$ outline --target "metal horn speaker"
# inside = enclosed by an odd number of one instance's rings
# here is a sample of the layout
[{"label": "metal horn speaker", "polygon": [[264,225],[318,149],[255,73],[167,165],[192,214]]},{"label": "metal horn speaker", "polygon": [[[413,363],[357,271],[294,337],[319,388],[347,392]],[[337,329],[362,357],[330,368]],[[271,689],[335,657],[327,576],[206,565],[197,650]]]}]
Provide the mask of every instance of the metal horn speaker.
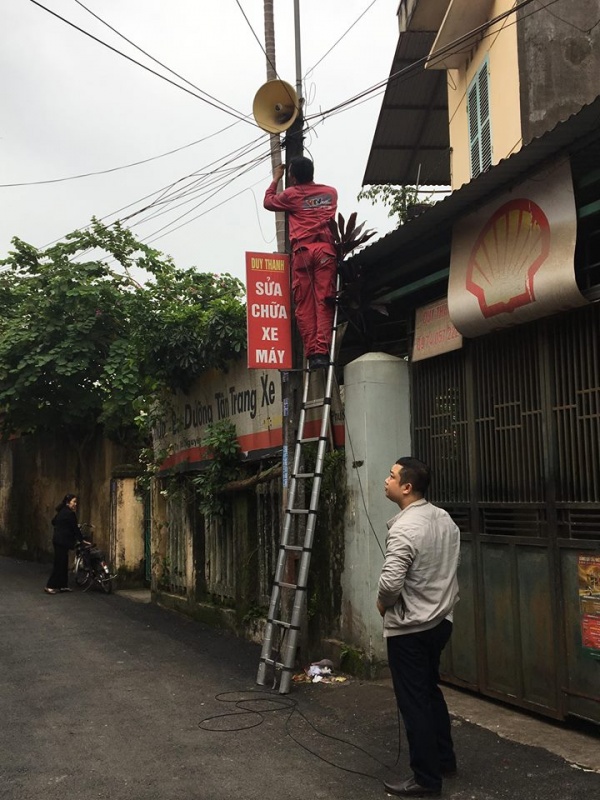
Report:
[{"label": "metal horn speaker", "polygon": [[253,115],[256,122],[261,129],[273,134],[279,133],[288,129],[297,118],[299,111],[299,100],[296,92],[290,84],[281,80],[272,80],[262,85],[254,97],[253,108]]}]

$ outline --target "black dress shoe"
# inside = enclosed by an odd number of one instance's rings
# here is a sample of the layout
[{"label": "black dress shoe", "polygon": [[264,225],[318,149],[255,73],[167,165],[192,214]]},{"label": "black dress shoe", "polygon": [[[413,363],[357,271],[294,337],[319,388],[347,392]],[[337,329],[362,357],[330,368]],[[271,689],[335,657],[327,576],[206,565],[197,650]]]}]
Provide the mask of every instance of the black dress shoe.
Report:
[{"label": "black dress shoe", "polygon": [[412,777],[407,780],[399,783],[391,783],[385,782],[384,785],[386,791],[391,794],[403,797],[413,797],[440,796],[441,789],[430,788],[419,785]]}]

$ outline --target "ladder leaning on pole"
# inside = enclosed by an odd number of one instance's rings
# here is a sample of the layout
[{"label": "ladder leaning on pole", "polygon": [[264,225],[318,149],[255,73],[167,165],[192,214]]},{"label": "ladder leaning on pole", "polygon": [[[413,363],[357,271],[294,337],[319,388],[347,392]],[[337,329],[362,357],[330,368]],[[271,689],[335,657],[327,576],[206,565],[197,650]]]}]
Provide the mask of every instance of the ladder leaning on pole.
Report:
[{"label": "ladder leaning on pole", "polygon": [[[338,326],[338,305],[336,301],[333,322],[333,327],[329,358],[324,384],[324,395],[318,399],[309,400],[310,370],[306,370],[298,429],[284,521],[257,678],[257,683],[264,686],[267,681],[267,667],[272,666],[276,672],[281,671],[279,693],[289,693],[296,657],[297,645],[305,603],[309,569],[315,529],[323,471],[323,467],[330,425],[332,391],[334,379],[334,363]],[[307,411],[314,408],[323,408],[319,437],[304,437]],[[304,462],[304,446],[317,443],[314,471],[300,472]],[[309,507],[297,507],[298,481],[311,481]],[[304,515],[306,521],[302,544],[292,544],[296,520]],[[291,613],[285,611],[282,590],[293,593],[293,601]],[[306,498],[309,492],[308,485],[300,497]],[[337,292],[339,296],[340,280],[338,275]],[[295,574],[294,582],[290,582],[290,577]],[[290,618],[285,620],[286,613]]]}]

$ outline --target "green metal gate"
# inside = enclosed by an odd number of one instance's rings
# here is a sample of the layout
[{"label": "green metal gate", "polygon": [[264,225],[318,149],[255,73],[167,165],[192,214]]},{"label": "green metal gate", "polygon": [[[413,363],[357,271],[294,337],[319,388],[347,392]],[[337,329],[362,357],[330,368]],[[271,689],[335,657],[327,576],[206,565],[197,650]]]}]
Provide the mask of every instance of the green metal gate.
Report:
[{"label": "green metal gate", "polygon": [[579,553],[600,553],[600,306],[594,306],[500,333],[465,341],[464,349],[412,365],[413,453],[432,465],[434,472],[430,500],[448,509],[462,530],[461,599],[455,614],[455,633],[445,666],[449,680],[558,718],[570,713],[600,722],[600,663],[582,648],[577,569]]}]

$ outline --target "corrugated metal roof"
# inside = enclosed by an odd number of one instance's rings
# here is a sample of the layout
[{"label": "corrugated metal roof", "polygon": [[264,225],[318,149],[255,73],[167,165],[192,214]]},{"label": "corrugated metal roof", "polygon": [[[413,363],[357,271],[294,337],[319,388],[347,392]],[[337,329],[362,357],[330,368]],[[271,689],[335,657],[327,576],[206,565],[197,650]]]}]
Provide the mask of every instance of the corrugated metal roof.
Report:
[{"label": "corrugated metal roof", "polygon": [[451,228],[455,221],[473,211],[477,206],[488,202],[496,196],[518,186],[531,174],[540,169],[545,162],[555,158],[562,153],[568,154],[574,152],[600,136],[600,94],[594,101],[566,120],[558,123],[553,129],[533,140],[516,153],[505,159],[454,192],[444,200],[425,210],[421,215],[375,242],[353,257],[365,266],[371,266],[388,258],[410,244],[414,244],[421,238],[430,237],[432,231],[438,233],[445,228]]},{"label": "corrugated metal roof", "polygon": [[[450,160],[447,92],[445,71],[427,70],[421,65],[390,81],[387,85],[362,185],[375,184],[415,185],[418,181],[420,185],[450,185]],[[436,33],[408,31],[400,34],[390,74],[394,75],[429,55]]]}]

